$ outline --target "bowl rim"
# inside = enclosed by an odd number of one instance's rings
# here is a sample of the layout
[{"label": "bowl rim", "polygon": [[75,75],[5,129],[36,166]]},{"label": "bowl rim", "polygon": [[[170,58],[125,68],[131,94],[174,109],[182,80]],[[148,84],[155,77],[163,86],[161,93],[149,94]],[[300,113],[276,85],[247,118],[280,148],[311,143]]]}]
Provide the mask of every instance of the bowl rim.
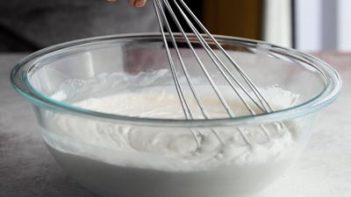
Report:
[{"label": "bowl rim", "polygon": [[[169,127],[221,127],[254,122],[259,123],[277,121],[300,117],[317,111],[327,106],[335,100],[342,86],[342,81],[340,76],[337,71],[325,62],[311,55],[287,48],[275,45],[262,41],[237,37],[218,35],[214,35],[219,41],[240,42],[248,44],[263,45],[268,47],[277,51],[288,52],[293,57],[305,62],[319,71],[323,75],[325,86],[320,94],[309,100],[296,106],[268,113],[262,114],[244,116],[229,118],[222,118],[206,120],[163,119],[128,116],[99,112],[78,107],[72,105],[67,103],[55,100],[37,91],[30,83],[27,76],[28,72],[33,66],[34,61],[45,57],[54,53],[58,53],[62,50],[87,44],[96,43],[107,41],[127,39],[157,39],[161,38],[161,34],[157,33],[135,33],[131,34],[122,34],[93,37],[65,42],[42,49],[27,56],[18,62],[11,71],[10,80],[12,85],[16,91],[31,103],[39,107],[62,111],[75,114],[92,117],[102,120],[111,121],[135,125]],[[28,65],[32,65],[29,69]]]}]

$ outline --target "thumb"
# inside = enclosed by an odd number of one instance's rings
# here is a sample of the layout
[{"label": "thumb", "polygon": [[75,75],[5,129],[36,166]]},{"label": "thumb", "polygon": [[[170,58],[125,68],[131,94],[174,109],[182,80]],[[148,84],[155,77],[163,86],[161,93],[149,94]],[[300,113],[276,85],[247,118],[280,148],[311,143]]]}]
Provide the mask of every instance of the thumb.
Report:
[{"label": "thumb", "polygon": [[129,4],[132,6],[137,7],[139,8],[144,6],[146,2],[146,0],[129,0]]}]

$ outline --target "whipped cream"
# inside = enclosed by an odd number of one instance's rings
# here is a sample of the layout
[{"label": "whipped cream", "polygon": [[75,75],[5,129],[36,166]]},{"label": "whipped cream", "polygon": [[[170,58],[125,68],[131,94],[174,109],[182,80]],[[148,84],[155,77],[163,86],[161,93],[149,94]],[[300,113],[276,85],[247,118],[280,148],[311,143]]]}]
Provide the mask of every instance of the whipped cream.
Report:
[{"label": "whipped cream", "polygon": [[[48,120],[50,127],[59,131],[59,133],[50,133],[55,140],[46,139],[52,146],[63,151],[86,156],[113,164],[141,168],[148,168],[177,171],[205,170],[222,166],[239,165],[252,165],[263,164],[278,160],[285,160],[294,147],[294,136],[298,135],[297,125],[292,122],[285,122],[217,128],[195,128],[191,129],[186,127],[173,128],[157,127],[145,127],[90,120],[65,114],[50,114]],[[184,113],[181,108],[177,94],[166,87],[154,87],[137,91],[125,92],[99,97],[92,97],[74,103],[75,106],[99,112],[135,117],[174,119],[184,119]],[[293,105],[297,101],[297,96],[289,92],[276,87],[273,87],[262,91],[276,110]],[[212,95],[201,98],[207,113],[213,118],[223,118],[228,115],[216,97]],[[227,98],[228,102],[236,115],[246,114],[246,108],[238,98],[231,99]],[[194,109],[194,118],[202,118],[200,110],[196,108],[196,103],[190,100],[189,106]],[[93,146],[105,148],[103,151],[95,150]],[[114,151],[121,155],[117,157],[112,156]],[[206,86],[203,90],[209,89]]]},{"label": "whipped cream", "polygon": [[[276,123],[254,124],[245,124],[212,128],[204,127],[191,128],[184,126],[155,126],[127,123],[122,121],[102,119],[56,111],[47,110],[41,114],[41,125],[45,141],[54,156],[68,172],[83,184],[91,189],[107,196],[144,196],[161,197],[165,196],[174,197],[182,196],[186,197],[243,196],[261,190],[290,165],[299,151],[304,127],[299,121],[291,120]],[[109,75],[103,74],[93,79],[84,81],[78,80],[66,81],[61,87],[59,91],[52,95],[53,99],[67,102],[77,107],[98,112],[132,117],[166,119],[184,119],[184,115],[174,86],[169,79],[169,73],[161,70],[151,75],[142,74],[135,76],[128,76],[116,73]],[[196,81],[197,90],[207,114],[211,118],[228,118],[228,115],[214,93],[209,91],[210,87],[205,85],[199,85],[202,81]],[[275,86],[260,90],[275,110],[286,108],[296,105],[299,96]],[[219,87],[235,116],[245,116],[249,113],[241,101],[235,95],[229,87]],[[195,119],[204,119],[203,115],[188,90],[185,95]]]}]

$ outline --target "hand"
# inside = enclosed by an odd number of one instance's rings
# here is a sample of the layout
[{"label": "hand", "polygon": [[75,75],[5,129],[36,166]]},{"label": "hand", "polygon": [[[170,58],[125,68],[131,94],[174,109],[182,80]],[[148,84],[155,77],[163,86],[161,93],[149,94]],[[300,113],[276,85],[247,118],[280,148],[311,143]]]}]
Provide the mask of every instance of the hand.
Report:
[{"label": "hand", "polygon": [[129,4],[132,6],[137,7],[139,8],[144,6],[146,2],[146,0],[129,0]]},{"label": "hand", "polygon": [[[129,0],[129,4],[132,6],[139,8],[144,7],[145,4],[147,0]],[[113,2],[118,1],[116,0],[108,0],[106,1]]]}]

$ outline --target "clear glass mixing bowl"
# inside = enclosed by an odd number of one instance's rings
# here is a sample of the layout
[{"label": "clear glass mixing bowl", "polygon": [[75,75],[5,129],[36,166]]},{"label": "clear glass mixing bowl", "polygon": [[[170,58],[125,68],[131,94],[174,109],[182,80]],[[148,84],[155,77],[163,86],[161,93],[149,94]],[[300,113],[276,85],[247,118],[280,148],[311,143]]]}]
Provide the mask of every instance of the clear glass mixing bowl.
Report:
[{"label": "clear glass mixing bowl", "polygon": [[[341,81],[336,71],[322,61],[303,53],[262,42],[231,37],[217,36],[218,40],[223,46],[260,88],[277,86],[298,95],[298,99],[293,106],[270,113],[252,116],[244,115],[233,118],[220,118],[208,120],[187,120],[128,116],[124,114],[114,114],[77,107],[74,103],[88,97],[96,97],[131,90],[136,91],[152,87],[172,87],[172,79],[169,75],[153,78],[153,73],[163,70],[169,73],[169,65],[164,51],[161,37],[155,34],[139,35],[123,35],[92,38],[65,43],[44,49],[27,57],[16,65],[11,74],[11,81],[17,92],[33,105],[44,140],[52,154],[63,168],[83,185],[95,192],[104,196],[200,197],[211,197],[216,196],[227,197],[250,195],[261,190],[282,174],[285,169],[294,161],[308,140],[311,133],[311,127],[316,114],[334,100],[340,89]],[[190,135],[191,131],[209,132],[214,129],[220,133],[227,132],[231,133],[238,132],[238,128],[246,129],[250,144],[241,142],[232,149],[237,155],[230,160],[221,161],[221,156],[225,158],[225,153],[209,155],[203,161],[172,154],[168,151],[153,149],[144,144],[153,139],[154,133],[170,136],[177,135]],[[280,125],[288,126],[290,143],[281,145],[287,147],[281,148],[277,142],[282,139],[279,134],[270,133],[272,139],[256,142],[255,134],[250,133],[250,128],[265,125],[270,130]],[[180,48],[193,79],[203,75],[196,67],[194,59],[190,54],[189,50],[184,43]],[[137,140],[129,147],[123,148],[121,144],[125,137],[125,133],[133,133],[132,138],[136,136]],[[174,142],[167,137],[158,139],[159,143],[168,143],[167,148]],[[200,55],[204,55],[203,50],[195,39],[191,39]],[[218,75],[218,71],[208,69],[215,79]],[[180,43],[184,41],[178,34],[177,38]],[[179,149],[188,146],[184,142]],[[204,56],[205,63],[211,62]],[[136,81],[134,76],[139,76],[140,80]],[[193,142],[189,140],[189,146],[193,146]],[[200,157],[194,153],[195,158]]]}]

